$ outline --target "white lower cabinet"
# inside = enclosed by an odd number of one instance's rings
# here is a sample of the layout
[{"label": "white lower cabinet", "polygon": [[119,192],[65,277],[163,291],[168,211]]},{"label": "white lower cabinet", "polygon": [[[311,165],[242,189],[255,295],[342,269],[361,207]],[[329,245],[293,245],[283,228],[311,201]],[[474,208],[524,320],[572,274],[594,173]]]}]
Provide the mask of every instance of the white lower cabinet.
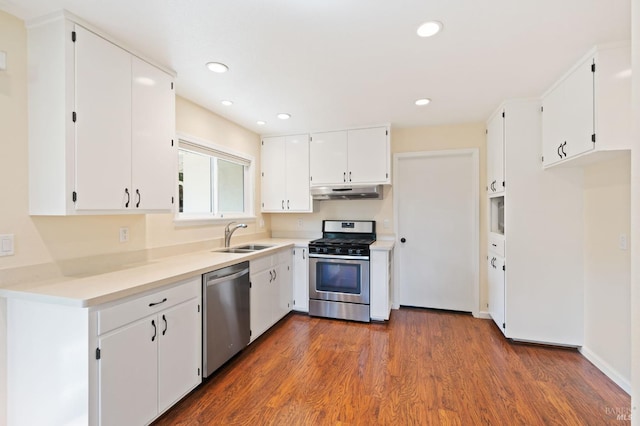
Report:
[{"label": "white lower cabinet", "polygon": [[295,246],[293,254],[293,309],[302,312],[308,312],[309,308],[309,268],[308,245],[303,246]]},{"label": "white lower cabinet", "polygon": [[370,261],[370,316],[372,320],[384,321],[389,319],[392,305],[393,281],[393,260],[394,252],[392,247],[384,250],[371,250]]},{"label": "white lower cabinet", "polygon": [[7,300],[8,410],[7,425],[61,424],[112,425],[143,425],[151,422],[201,382],[201,280],[199,276],[120,302],[86,308],[52,304],[12,298]]},{"label": "white lower cabinet", "polygon": [[251,282],[250,305],[251,343],[282,318],[289,313],[292,307],[293,296],[292,273],[292,254],[291,249],[285,249],[274,254],[255,259],[250,261],[250,278]]},{"label": "white lower cabinet", "polygon": [[[163,412],[201,382],[201,321],[200,304],[201,282],[199,278],[194,278],[177,287],[105,309],[99,313],[100,334],[98,341],[99,408],[101,425],[146,424]],[[110,331],[108,325],[129,320],[137,314],[142,317]],[[102,322],[109,324],[102,328]]]},{"label": "white lower cabinet", "polygon": [[489,253],[488,260],[488,283],[489,291],[488,300],[489,298],[488,307],[489,313],[496,324],[503,334],[505,333],[505,265],[504,258],[492,253]]}]

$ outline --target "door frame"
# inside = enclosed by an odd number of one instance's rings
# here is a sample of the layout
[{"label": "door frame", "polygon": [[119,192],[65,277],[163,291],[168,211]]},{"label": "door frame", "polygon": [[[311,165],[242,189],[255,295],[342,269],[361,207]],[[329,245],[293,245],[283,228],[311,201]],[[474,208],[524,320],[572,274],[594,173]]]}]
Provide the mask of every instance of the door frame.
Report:
[{"label": "door frame", "polygon": [[[479,210],[480,206],[479,189],[479,148],[471,148],[467,149],[461,149],[430,151],[423,151],[395,153],[393,157],[393,182],[397,188],[399,181],[399,169],[402,160],[408,159],[436,157],[450,157],[471,156],[473,167],[472,173],[473,179],[472,185],[473,225],[473,232],[471,236],[472,250],[473,255],[471,268],[477,272],[473,276],[472,288],[474,305],[472,311],[473,317],[481,317],[480,300],[480,271],[479,267],[480,263],[480,249],[479,245],[480,223]],[[393,309],[399,309],[400,290],[399,271],[399,257],[397,254],[394,258],[394,274]],[[396,238],[396,244],[399,244],[399,204],[398,195],[399,191],[393,191],[394,231]]]}]

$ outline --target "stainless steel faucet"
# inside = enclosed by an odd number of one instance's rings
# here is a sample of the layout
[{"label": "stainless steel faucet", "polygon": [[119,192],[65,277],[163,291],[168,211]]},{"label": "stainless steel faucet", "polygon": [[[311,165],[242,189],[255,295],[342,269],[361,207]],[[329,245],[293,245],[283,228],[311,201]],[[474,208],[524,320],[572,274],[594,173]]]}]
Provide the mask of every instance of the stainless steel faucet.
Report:
[{"label": "stainless steel faucet", "polygon": [[239,228],[247,228],[247,225],[243,223],[235,225],[234,227],[230,229],[231,224],[237,223],[234,221],[232,222],[228,223],[225,228],[225,240],[224,247],[229,247],[230,245],[230,241],[231,237],[235,230]]}]

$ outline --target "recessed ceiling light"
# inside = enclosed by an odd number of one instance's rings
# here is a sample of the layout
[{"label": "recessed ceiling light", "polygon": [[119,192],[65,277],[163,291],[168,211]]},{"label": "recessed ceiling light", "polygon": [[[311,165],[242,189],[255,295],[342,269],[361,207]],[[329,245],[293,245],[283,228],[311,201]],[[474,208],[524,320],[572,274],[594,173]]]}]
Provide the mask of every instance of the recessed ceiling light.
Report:
[{"label": "recessed ceiling light", "polygon": [[256,122],[256,124],[261,126],[266,124],[266,121],[260,120]]},{"label": "recessed ceiling light", "polygon": [[291,114],[287,113],[278,113],[276,117],[282,120],[286,120],[290,118],[291,116]]},{"label": "recessed ceiling light", "polygon": [[222,100],[221,103],[226,106],[230,106],[233,105],[233,102],[229,100]]},{"label": "recessed ceiling light", "polygon": [[206,65],[208,69],[214,72],[219,73],[223,73],[228,71],[229,70],[228,66],[222,63],[216,62],[208,62]]},{"label": "recessed ceiling light", "polygon": [[441,31],[443,26],[442,22],[436,21],[429,21],[422,24],[417,30],[418,36],[423,37],[430,37],[435,35]]},{"label": "recessed ceiling light", "polygon": [[430,99],[426,98],[422,98],[417,100],[416,99],[415,104],[418,106],[423,106],[428,105],[431,101]]}]

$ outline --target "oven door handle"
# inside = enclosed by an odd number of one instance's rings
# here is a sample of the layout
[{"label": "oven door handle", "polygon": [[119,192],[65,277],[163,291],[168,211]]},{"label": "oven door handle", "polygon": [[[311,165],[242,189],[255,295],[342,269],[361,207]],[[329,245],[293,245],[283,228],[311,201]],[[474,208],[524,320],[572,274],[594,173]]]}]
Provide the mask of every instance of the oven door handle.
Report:
[{"label": "oven door handle", "polygon": [[315,254],[311,254],[310,252],[309,257],[310,259],[317,258],[327,259],[344,260],[368,260],[371,258],[368,256],[345,256],[337,255]]}]

